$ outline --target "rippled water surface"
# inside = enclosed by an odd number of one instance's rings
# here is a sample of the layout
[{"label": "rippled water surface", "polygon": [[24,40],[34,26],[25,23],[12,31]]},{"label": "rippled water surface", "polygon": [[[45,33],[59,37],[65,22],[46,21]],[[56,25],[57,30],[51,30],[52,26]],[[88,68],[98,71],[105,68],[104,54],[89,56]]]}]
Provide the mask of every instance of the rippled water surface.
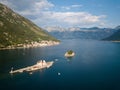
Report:
[{"label": "rippled water surface", "polygon": [[[56,46],[47,47],[35,48],[24,49],[10,50],[1,50],[0,53],[0,86],[1,90],[5,89],[6,90],[10,89],[17,90],[21,89],[22,90],[30,89],[39,90],[120,90],[120,43],[107,42],[103,41],[83,40],[76,39],[70,40],[63,40],[60,45]],[[12,74],[14,75],[8,74],[11,69],[11,67],[14,67],[14,69],[17,69],[32,65],[34,64],[41,59],[45,59],[47,61],[55,61],[55,62],[52,67],[48,68],[50,69],[45,69],[36,71],[31,74],[27,72]],[[64,53],[71,48],[76,54],[75,57],[71,58],[68,59],[64,57]],[[57,74],[60,73],[59,75]]]}]

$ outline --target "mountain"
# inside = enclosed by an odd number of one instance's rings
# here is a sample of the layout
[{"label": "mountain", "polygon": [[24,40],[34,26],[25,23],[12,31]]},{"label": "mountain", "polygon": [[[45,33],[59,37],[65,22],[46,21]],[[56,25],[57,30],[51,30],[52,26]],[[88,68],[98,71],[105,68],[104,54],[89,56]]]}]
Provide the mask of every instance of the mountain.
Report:
[{"label": "mountain", "polygon": [[116,30],[109,28],[103,28],[95,27],[87,28],[73,27],[68,28],[54,27],[47,27],[46,29],[50,34],[59,39],[89,39],[100,40],[109,36],[113,34]]},{"label": "mountain", "polygon": [[114,41],[120,41],[120,26],[118,26],[115,28],[116,32],[115,33],[108,37],[103,39],[103,40]]},{"label": "mountain", "polygon": [[47,32],[33,23],[31,21],[16,13],[12,10],[6,6],[2,4],[0,4],[0,48],[4,48],[10,46],[17,46],[19,44],[30,44],[32,42],[39,42],[44,40],[48,40],[57,41],[55,38],[48,34],[48,32]]}]

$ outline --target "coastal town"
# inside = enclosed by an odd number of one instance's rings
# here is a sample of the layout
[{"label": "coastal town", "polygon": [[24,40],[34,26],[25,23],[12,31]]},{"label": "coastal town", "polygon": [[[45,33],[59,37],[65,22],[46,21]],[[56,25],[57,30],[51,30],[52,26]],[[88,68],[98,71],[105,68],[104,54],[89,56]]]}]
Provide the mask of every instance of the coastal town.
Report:
[{"label": "coastal town", "polygon": [[26,48],[39,47],[52,46],[57,45],[61,42],[54,41],[50,41],[42,40],[44,41],[37,42],[37,41],[29,43],[30,44],[23,44],[11,45],[4,48],[0,48],[1,49],[15,49],[22,48]]}]

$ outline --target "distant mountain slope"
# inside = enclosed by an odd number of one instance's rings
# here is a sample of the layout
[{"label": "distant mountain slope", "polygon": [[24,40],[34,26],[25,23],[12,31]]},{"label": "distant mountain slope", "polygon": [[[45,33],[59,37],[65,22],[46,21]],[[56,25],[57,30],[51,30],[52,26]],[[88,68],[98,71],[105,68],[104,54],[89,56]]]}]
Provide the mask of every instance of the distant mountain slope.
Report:
[{"label": "distant mountain slope", "polygon": [[49,34],[39,27],[37,26],[29,20],[23,17],[16,13],[6,6],[2,4],[0,4],[0,48],[3,48],[11,45],[24,44],[22,43],[26,44],[25,43],[27,44],[35,41],[39,42],[43,40],[49,40],[58,41],[53,37],[49,35]]},{"label": "distant mountain slope", "polygon": [[62,39],[89,39],[100,40],[107,37],[111,35],[115,32],[115,30],[110,28],[100,28],[96,27],[88,28],[83,28],[75,27],[66,29],[57,27],[53,28],[52,27],[50,28],[51,27],[47,28],[50,34],[57,38]]},{"label": "distant mountain slope", "polygon": [[116,32],[110,36],[102,40],[116,41],[120,41],[120,26],[118,26],[115,28]]}]

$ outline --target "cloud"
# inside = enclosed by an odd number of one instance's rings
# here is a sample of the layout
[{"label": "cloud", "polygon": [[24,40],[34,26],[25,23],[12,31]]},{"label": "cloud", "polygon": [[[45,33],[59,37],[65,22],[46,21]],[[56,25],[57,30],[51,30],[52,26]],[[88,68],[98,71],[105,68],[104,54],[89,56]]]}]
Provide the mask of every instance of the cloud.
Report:
[{"label": "cloud", "polygon": [[21,15],[26,16],[33,15],[34,16],[40,14],[42,14],[42,12],[46,12],[45,11],[50,9],[50,8],[54,7],[54,4],[51,3],[46,0],[40,0],[38,1],[34,1],[30,6],[29,8],[28,6],[28,8],[24,10],[25,9],[21,10],[17,10],[17,13],[18,11]]},{"label": "cloud", "polygon": [[68,10],[75,8],[79,8],[83,6],[84,5],[80,5],[74,4],[76,5],[67,6],[63,6],[60,8]]},{"label": "cloud", "polygon": [[44,10],[45,12],[45,10],[49,10],[50,8],[54,7],[54,4],[53,4],[49,2],[47,1],[49,0],[16,0],[18,1],[12,0],[0,0],[0,3],[2,3],[13,9],[19,13],[23,15],[31,15],[29,14],[33,15],[33,13],[36,14]]},{"label": "cloud", "polygon": [[84,5],[80,5],[74,4],[76,5],[71,5],[71,7],[75,8],[82,7]]},{"label": "cloud", "polygon": [[54,4],[51,3],[46,0],[42,0],[38,2],[35,2],[34,8],[40,10],[47,10],[52,7],[54,7]]},{"label": "cloud", "polygon": [[1,3],[7,6],[12,8],[13,10],[15,7],[15,5],[14,5],[10,2],[7,0],[0,0],[0,4]]},{"label": "cloud", "polygon": [[66,10],[70,10],[72,8],[67,6],[62,6],[61,8]]},{"label": "cloud", "polygon": [[[16,0],[18,1],[12,0],[0,0],[0,2],[1,2],[7,5],[13,9],[13,7],[15,11],[24,16],[28,18],[34,22],[38,25],[43,27],[45,26],[49,26],[53,25],[58,26],[81,26],[96,25],[94,26],[99,25],[104,23],[103,19],[107,17],[104,15],[94,15],[90,13],[86,12],[80,12],[68,11],[70,12],[66,11],[62,12],[63,11],[54,11],[54,7],[55,8],[57,7],[52,3],[47,0]],[[72,5],[68,7],[67,6],[63,8],[65,8],[68,9],[82,7],[82,5],[79,5],[75,4],[77,5]]]},{"label": "cloud", "polygon": [[107,16],[103,15],[98,15],[100,16],[89,14],[91,13],[83,12],[43,12],[41,18],[39,19],[33,20],[37,23],[42,23],[43,19],[45,21],[47,25],[50,24],[50,25],[53,24],[57,24],[71,26],[71,25],[73,26],[76,25],[74,26],[79,25],[88,25],[100,23],[103,21],[101,19],[105,18]]}]

